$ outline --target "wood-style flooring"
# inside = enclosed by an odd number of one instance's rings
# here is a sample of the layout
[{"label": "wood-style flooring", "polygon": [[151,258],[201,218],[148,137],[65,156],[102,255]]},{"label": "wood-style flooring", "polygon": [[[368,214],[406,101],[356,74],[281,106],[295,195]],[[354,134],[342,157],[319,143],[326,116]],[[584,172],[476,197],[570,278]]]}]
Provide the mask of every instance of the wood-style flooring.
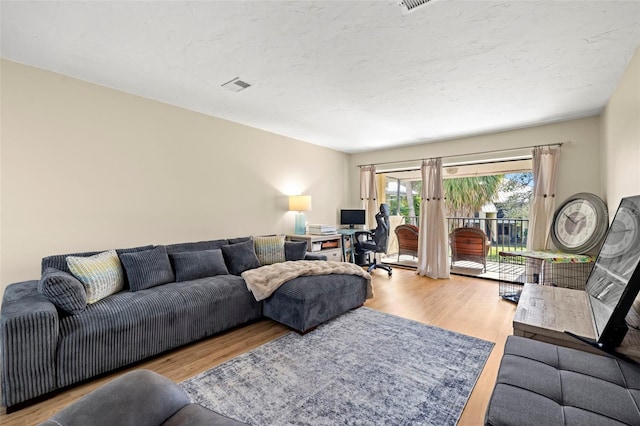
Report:
[{"label": "wood-style flooring", "polygon": [[[413,270],[394,268],[392,278],[383,270],[372,271],[375,297],[364,306],[490,341],[496,344],[478,381],[459,421],[460,425],[483,425],[484,414],[494,384],[506,337],[513,332],[512,321],[516,305],[503,300],[498,295],[498,282],[453,275],[450,280],[434,280],[416,275]],[[187,379],[288,332],[286,327],[265,319],[160,355],[136,365],[77,386],[53,396],[48,399],[10,414],[0,413],[0,425],[33,425],[48,418],[53,414],[97,387],[130,370],[144,368],[157,372],[177,382]]]}]

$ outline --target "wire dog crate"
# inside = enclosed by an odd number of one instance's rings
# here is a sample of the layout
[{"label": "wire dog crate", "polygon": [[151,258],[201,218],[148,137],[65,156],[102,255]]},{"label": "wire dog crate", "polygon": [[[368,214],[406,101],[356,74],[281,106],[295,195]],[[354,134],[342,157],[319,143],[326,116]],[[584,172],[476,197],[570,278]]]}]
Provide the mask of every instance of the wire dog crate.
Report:
[{"label": "wire dog crate", "polygon": [[580,255],[546,251],[535,251],[521,252],[499,252],[499,297],[517,303],[525,283],[531,283],[583,290],[596,258],[588,255]]}]

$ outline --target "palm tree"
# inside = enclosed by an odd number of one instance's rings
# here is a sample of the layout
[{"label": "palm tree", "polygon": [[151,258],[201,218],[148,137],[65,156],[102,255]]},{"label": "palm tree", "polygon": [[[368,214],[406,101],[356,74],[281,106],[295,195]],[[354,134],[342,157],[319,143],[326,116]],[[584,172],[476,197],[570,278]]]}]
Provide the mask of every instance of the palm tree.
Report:
[{"label": "palm tree", "polygon": [[445,196],[445,206],[448,217],[473,217],[475,212],[479,212],[486,203],[493,201],[501,184],[503,179],[503,175],[491,175],[489,176],[479,176],[448,179],[443,179],[443,185]]}]

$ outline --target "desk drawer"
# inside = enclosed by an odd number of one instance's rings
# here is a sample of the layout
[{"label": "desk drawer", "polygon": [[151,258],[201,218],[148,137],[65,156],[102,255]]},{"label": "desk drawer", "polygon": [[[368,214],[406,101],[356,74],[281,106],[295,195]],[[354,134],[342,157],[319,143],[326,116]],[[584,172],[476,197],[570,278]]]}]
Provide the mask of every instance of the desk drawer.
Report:
[{"label": "desk drawer", "polygon": [[338,249],[323,250],[314,254],[319,254],[327,256],[327,260],[330,261],[342,261],[342,251],[339,247]]}]

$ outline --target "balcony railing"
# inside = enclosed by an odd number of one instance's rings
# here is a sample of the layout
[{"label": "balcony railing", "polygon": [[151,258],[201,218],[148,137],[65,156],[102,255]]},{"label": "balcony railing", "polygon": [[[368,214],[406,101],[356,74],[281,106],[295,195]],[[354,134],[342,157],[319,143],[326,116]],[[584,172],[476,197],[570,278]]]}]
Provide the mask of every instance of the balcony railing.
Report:
[{"label": "balcony railing", "polygon": [[[474,227],[483,230],[492,243],[492,247],[488,259],[492,261],[498,261],[498,253],[502,251],[525,251],[529,220],[525,219],[493,218],[457,217],[447,218],[447,228],[449,232],[458,227]],[[405,217],[405,223],[418,226],[419,218],[414,216]]]}]

